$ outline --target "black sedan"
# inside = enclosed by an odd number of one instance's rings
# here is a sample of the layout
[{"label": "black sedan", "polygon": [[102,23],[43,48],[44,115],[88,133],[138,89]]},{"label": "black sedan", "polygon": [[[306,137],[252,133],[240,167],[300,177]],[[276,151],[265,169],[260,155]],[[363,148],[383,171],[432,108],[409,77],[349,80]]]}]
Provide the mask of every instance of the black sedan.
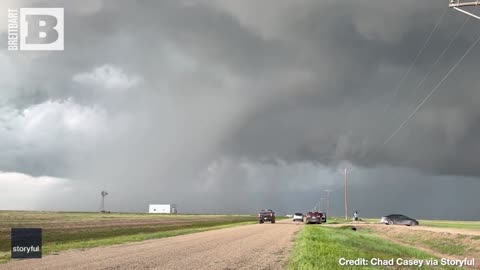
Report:
[{"label": "black sedan", "polygon": [[385,216],[381,218],[381,223],[383,223],[387,225],[395,225],[393,224],[412,226],[419,225],[419,222],[416,220],[408,217],[404,215],[394,214],[386,216]]}]

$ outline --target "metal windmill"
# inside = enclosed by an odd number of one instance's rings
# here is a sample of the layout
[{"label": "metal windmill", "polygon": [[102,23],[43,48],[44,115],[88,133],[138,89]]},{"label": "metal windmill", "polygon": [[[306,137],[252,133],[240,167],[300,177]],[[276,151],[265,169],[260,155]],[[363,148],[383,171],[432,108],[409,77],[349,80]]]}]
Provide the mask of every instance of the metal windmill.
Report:
[{"label": "metal windmill", "polygon": [[105,212],[105,198],[108,194],[108,192],[104,190],[102,191],[101,192],[102,199],[101,212]]}]

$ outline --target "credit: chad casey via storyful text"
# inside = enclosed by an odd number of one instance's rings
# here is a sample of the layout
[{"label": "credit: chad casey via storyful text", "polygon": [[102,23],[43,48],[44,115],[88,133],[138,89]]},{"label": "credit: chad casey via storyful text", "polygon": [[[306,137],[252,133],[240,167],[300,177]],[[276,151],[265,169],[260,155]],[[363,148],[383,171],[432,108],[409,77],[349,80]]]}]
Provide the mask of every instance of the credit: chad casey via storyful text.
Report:
[{"label": "credit: chad casey via storyful text", "polygon": [[416,266],[420,267],[425,266],[456,266],[460,267],[469,266],[475,266],[475,258],[455,259],[444,258],[438,259],[434,258],[426,259],[410,259],[398,258],[384,259],[376,258],[368,259],[362,258],[352,259],[340,258],[338,261],[339,265],[344,266]]}]

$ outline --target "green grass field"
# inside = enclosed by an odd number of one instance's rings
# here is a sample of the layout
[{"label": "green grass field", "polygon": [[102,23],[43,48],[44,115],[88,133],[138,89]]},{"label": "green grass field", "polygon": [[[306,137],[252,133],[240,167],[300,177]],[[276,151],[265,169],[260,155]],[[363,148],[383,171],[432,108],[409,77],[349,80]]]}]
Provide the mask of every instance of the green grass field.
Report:
[{"label": "green grass field", "polygon": [[422,225],[434,227],[454,228],[463,229],[469,229],[480,230],[480,221],[455,221],[435,220],[419,220],[420,224]]},{"label": "green grass field", "polygon": [[437,251],[443,254],[454,255],[462,255],[466,253],[468,248],[468,247],[460,242],[452,241],[451,239],[445,238],[434,238],[436,239],[432,239],[424,240],[421,242],[433,250]]},{"label": "green grass field", "polygon": [[[329,269],[333,270],[338,269],[418,269],[418,266],[401,267],[397,265],[392,267],[382,266],[343,266],[338,263],[340,258],[352,259],[363,258],[369,260],[373,258],[389,259],[393,258],[414,259],[430,259],[435,257],[427,253],[414,248],[403,246],[370,234],[368,231],[352,231],[350,226],[348,225],[337,228],[331,228],[314,225],[308,225],[299,234],[287,268],[291,270],[296,269],[308,270],[311,269]],[[422,266],[422,269],[454,269],[453,267],[437,266]],[[456,266],[455,269],[463,269]]]},{"label": "green grass field", "polygon": [[156,238],[167,237],[238,225],[256,223],[257,216],[235,215],[162,215],[118,213],[102,214],[96,213],[28,212],[20,211],[0,211],[0,238],[7,241],[0,241],[0,262],[8,260],[10,255],[10,228],[33,227],[42,228],[43,234],[43,253],[47,254],[74,248],[85,248],[106,245],[119,244]]}]

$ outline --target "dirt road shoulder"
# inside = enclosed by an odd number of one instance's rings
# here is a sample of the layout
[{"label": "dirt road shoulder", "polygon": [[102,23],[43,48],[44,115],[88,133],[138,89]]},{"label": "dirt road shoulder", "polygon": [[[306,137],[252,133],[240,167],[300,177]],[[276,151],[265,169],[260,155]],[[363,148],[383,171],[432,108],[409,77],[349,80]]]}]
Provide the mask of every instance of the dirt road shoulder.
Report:
[{"label": "dirt road shoulder", "polygon": [[255,224],[173,237],[128,244],[88,249],[84,251],[74,250],[62,252],[57,255],[50,255],[38,260],[31,260],[13,261],[0,265],[0,269],[47,269],[51,270],[78,269],[195,269],[283,269],[287,263],[288,257],[293,245],[293,236],[303,225],[294,223],[290,220],[283,220],[273,224]]}]

